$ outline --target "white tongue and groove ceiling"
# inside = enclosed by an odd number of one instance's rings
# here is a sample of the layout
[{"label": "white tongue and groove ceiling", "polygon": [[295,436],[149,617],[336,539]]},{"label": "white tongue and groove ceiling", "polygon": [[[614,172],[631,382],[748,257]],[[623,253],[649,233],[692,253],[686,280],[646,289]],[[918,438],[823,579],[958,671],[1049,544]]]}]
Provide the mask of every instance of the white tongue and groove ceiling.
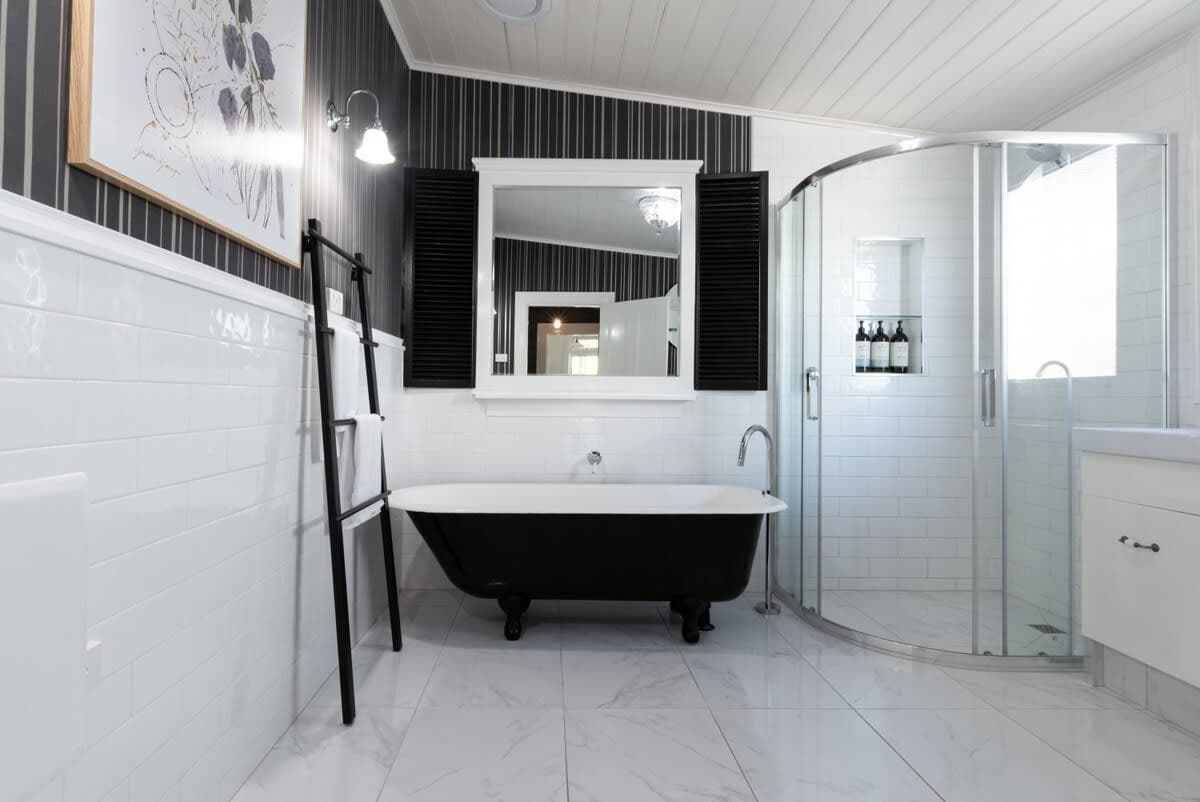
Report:
[{"label": "white tongue and groove ceiling", "polygon": [[939,131],[1025,127],[1040,121],[1109,76],[1200,24],[1200,0],[553,0],[551,11],[536,22],[506,23],[484,11],[475,0],[381,0],[392,4],[416,69],[477,71],[613,90],[652,94],[797,114],[838,118],[876,125]]}]

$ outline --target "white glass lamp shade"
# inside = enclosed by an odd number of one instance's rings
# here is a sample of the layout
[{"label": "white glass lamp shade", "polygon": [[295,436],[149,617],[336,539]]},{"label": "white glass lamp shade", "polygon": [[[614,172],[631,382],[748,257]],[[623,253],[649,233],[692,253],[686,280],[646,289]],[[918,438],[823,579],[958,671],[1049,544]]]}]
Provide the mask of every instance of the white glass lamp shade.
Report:
[{"label": "white glass lamp shade", "polygon": [[647,223],[655,228],[657,234],[661,235],[664,230],[677,224],[680,217],[680,204],[678,199],[665,195],[648,195],[639,199],[638,204],[640,210]]},{"label": "white glass lamp shade", "polygon": [[395,163],[395,157],[391,153],[386,132],[382,126],[377,123],[364,130],[362,141],[355,154],[358,159],[369,164],[382,165]]}]

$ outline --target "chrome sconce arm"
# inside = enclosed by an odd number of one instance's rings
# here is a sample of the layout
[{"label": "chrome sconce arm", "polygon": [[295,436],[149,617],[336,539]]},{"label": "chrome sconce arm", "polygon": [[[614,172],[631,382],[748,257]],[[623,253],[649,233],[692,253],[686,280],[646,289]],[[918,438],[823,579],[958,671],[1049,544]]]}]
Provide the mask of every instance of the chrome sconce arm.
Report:
[{"label": "chrome sconce arm", "polygon": [[332,98],[327,105],[327,123],[331,131],[336,133],[341,126],[349,126],[351,119],[349,111],[351,102],[358,94],[370,97],[374,103],[374,121],[364,129],[362,141],[355,154],[358,159],[371,164],[384,165],[393,163],[395,159],[390,150],[386,130],[381,123],[379,98],[371,90],[357,89],[348,94],[343,110],[339,110]]},{"label": "chrome sconce arm", "polygon": [[356,89],[348,95],[342,111],[338,110],[334,100],[330,99],[327,105],[327,122],[331,131],[337,132],[341,125],[349,126],[351,119],[349,112],[350,104],[354,97],[358,95],[365,95],[370,97],[374,102],[375,109],[373,126],[381,127],[380,108],[378,97],[371,90]]}]

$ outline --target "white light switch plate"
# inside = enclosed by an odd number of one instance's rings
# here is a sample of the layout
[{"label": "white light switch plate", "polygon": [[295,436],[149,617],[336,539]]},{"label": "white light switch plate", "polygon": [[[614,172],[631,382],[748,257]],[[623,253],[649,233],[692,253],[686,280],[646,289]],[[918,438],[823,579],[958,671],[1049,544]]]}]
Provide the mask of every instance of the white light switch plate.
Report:
[{"label": "white light switch plate", "polygon": [[336,289],[327,287],[327,301],[328,311],[334,314],[341,315],[345,315],[344,306],[344,294]]}]

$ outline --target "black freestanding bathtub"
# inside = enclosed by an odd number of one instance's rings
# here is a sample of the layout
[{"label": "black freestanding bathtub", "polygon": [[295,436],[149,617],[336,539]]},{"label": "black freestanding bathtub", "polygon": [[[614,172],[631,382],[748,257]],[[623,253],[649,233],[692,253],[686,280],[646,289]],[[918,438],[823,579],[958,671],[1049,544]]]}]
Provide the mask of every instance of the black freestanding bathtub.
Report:
[{"label": "black freestanding bathtub", "polygon": [[764,515],[786,509],[784,502],[758,491],[739,487],[694,485],[564,484],[450,484],[412,487],[393,492],[389,504],[407,512],[452,583],[471,596],[497,599],[506,616],[505,637],[517,640],[522,632],[521,617],[534,599],[665,601],[681,615],[683,640],[695,644],[702,629],[710,629],[709,604],[738,597],[747,586]]}]

